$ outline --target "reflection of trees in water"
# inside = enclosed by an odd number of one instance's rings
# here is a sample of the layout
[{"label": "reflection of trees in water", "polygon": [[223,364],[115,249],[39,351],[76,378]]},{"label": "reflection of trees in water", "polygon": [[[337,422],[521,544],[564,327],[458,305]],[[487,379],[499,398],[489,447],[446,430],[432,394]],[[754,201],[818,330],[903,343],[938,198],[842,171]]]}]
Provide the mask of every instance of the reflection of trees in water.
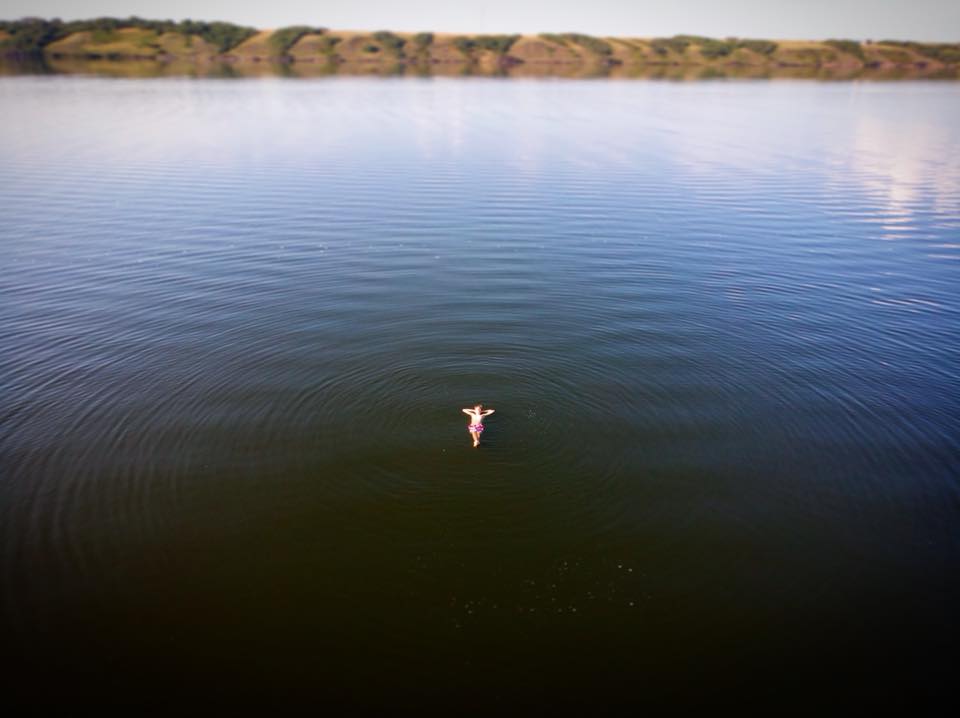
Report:
[{"label": "reflection of trees in water", "polygon": [[706,67],[698,74],[697,79],[703,80],[714,79],[726,79],[728,76],[726,72],[716,67]]},{"label": "reflection of trees in water", "polygon": [[109,59],[104,57],[92,58],[48,57],[39,54],[0,59],[0,75],[80,74],[135,78],[179,76],[221,78],[237,78],[267,76],[302,78],[342,75],[430,77],[434,76],[524,78],[548,77],[590,79],[637,79],[683,81],[732,79],[903,80],[929,79],[960,80],[960,72],[956,69],[903,68],[832,68],[809,66],[728,65],[716,66],[663,64],[625,65],[598,63],[523,63],[485,67],[476,63],[432,63],[415,58],[405,62],[339,62],[331,57],[314,62],[207,62]]},{"label": "reflection of trees in water", "polygon": [[56,72],[49,64],[46,59],[42,54],[30,54],[12,58],[4,58],[0,57],[0,75],[38,75],[55,74]]},{"label": "reflection of trees in water", "polygon": [[200,73],[195,73],[195,76],[199,77],[204,76],[216,78],[225,78],[225,79],[241,77],[230,63],[217,63],[215,68],[208,75],[200,75]]}]

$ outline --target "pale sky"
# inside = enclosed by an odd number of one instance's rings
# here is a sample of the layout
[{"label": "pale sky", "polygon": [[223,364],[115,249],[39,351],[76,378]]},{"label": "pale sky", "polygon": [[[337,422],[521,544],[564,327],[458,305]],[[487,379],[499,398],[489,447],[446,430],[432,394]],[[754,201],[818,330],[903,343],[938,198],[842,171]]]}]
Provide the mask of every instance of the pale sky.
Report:
[{"label": "pale sky", "polygon": [[925,41],[960,41],[960,0],[469,0],[211,0],[0,0],[0,18],[11,19],[27,16],[68,19],[136,15],[153,19],[177,19],[224,20],[265,29],[294,24],[308,24],[340,29],[352,29],[491,33],[580,32],[599,35],[662,36],[684,33],[719,37],[796,38],[907,39]]}]

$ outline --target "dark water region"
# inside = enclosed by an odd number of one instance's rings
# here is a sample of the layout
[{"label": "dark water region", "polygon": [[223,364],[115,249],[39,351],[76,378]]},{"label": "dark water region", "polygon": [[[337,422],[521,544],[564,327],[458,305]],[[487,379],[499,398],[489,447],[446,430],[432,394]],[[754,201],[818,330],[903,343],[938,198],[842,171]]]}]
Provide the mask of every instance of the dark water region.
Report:
[{"label": "dark water region", "polygon": [[[583,709],[762,699],[784,710],[801,704],[922,706],[953,691],[960,593],[960,86],[948,83],[621,83],[464,80],[105,80],[52,76],[0,80],[0,208],[3,218],[0,331],[2,596],[10,691],[31,704],[122,706],[169,714],[202,700],[324,706],[456,705],[461,710],[578,705]],[[481,401],[495,408],[480,448],[472,450],[460,408]]]},{"label": "dark water region", "polygon": [[423,65],[399,62],[274,61],[195,61],[179,59],[172,60],[62,57],[33,56],[0,58],[0,76],[43,75],[75,75],[134,79],[184,77],[214,79],[268,77],[313,79],[337,76],[346,77],[366,76],[395,78],[466,77],[602,79],[663,80],[673,81],[797,79],[831,81],[960,80],[957,68],[924,66],[854,67],[805,65],[778,66],[671,64],[624,65],[596,63],[523,63],[488,68],[466,63],[438,63]]}]

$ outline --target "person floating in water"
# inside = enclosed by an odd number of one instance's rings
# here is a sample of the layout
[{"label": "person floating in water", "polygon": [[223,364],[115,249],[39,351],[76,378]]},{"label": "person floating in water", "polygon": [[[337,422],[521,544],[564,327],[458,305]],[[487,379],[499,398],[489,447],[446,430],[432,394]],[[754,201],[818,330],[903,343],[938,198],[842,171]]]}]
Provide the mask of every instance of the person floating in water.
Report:
[{"label": "person floating in water", "polygon": [[463,408],[462,411],[472,418],[468,426],[468,430],[473,438],[473,447],[479,446],[480,440],[480,436],[484,429],[483,422],[483,418],[495,412],[494,409],[483,409],[481,404],[477,404],[474,408]]}]

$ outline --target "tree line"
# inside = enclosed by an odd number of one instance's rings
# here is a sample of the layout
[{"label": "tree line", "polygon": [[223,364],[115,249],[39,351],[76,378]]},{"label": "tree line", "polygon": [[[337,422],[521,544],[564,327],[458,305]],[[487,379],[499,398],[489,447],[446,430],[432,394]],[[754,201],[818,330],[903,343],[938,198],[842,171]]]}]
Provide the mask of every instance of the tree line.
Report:
[{"label": "tree line", "polygon": [[106,34],[122,29],[131,28],[150,30],[159,34],[173,32],[201,38],[222,53],[236,46],[256,33],[257,29],[226,22],[210,22],[190,20],[175,21],[171,20],[149,20],[133,16],[125,19],[102,17],[88,20],[64,21],[57,19],[28,18],[12,21],[0,21],[0,30],[10,35],[3,44],[4,51],[26,54],[40,53],[48,45],[74,33],[85,31]]},{"label": "tree line", "polygon": [[[118,30],[132,28],[152,31],[158,34],[174,33],[201,38],[219,53],[228,52],[258,32],[255,28],[217,21],[211,22],[192,20],[152,20],[132,16],[127,18],[100,17],[86,20],[64,21],[59,19],[25,18],[18,20],[0,20],[0,31],[8,35],[0,44],[0,52],[25,55],[40,54],[46,46],[77,32],[87,31],[102,38],[109,37]],[[768,57],[777,50],[778,44],[772,40],[734,38],[718,39],[694,35],[678,35],[647,40],[654,53],[665,56],[669,53],[684,54],[689,47],[696,46],[704,57],[711,59],[725,57],[742,48]],[[340,39],[328,35],[326,28],[299,25],[277,29],[268,40],[278,54],[284,54],[299,40],[306,35],[322,36],[321,49],[329,53]],[[960,43],[923,43],[908,41],[883,40],[879,44],[909,49],[925,57],[949,64],[960,64]],[[489,50],[502,55],[507,53],[520,35],[476,35],[455,37],[454,44],[468,58],[479,50]],[[541,38],[566,46],[577,45],[601,57],[609,57],[614,49],[606,39],[578,33],[544,34]],[[376,43],[367,46],[369,52],[378,52],[382,48],[400,57],[408,40],[388,31],[379,31],[371,34]],[[863,44],[855,40],[829,39],[822,44],[864,60]],[[433,34],[424,32],[413,36],[411,44],[416,53],[424,53],[434,40]]]}]

